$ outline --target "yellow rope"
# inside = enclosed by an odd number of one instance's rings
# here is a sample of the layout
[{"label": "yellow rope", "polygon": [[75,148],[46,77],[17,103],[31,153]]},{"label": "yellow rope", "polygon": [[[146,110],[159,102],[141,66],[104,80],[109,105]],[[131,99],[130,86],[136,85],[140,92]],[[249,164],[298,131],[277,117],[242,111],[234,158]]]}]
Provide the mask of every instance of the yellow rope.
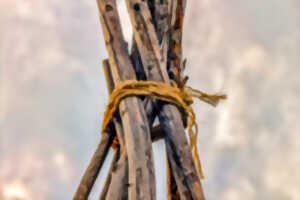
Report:
[{"label": "yellow rope", "polygon": [[133,96],[149,96],[155,99],[167,102],[178,106],[183,108],[188,115],[187,125],[190,144],[190,148],[192,153],[195,165],[200,178],[203,178],[203,175],[197,149],[197,138],[198,132],[195,114],[191,106],[193,102],[193,96],[215,107],[221,99],[226,99],[226,95],[210,95],[190,87],[178,88],[175,82],[170,85],[162,82],[146,81],[127,80],[117,85],[112,93],[109,98],[109,102],[106,108],[104,115],[102,126],[102,133],[104,132],[111,119],[118,108],[119,104],[124,97]]}]

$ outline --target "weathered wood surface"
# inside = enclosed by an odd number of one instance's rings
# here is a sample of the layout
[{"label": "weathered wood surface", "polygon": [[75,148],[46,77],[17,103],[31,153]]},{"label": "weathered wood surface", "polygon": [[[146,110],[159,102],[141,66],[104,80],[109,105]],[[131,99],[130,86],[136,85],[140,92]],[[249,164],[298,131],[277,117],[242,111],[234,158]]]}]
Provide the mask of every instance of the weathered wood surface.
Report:
[{"label": "weathered wood surface", "polygon": [[[171,79],[175,81],[179,87],[184,87],[185,82],[186,80],[183,75],[182,62],[182,41],[183,25],[183,21],[185,6],[185,0],[174,0],[176,1],[169,0],[169,11],[171,20],[170,20],[168,37],[169,41],[167,56],[167,67],[168,73]],[[174,162],[170,158],[168,159],[169,173],[169,181],[168,185],[170,190],[168,198],[171,200],[179,200],[180,196],[177,185],[175,179],[174,174],[170,168],[169,162]],[[182,183],[178,183],[179,187],[180,187],[182,192],[188,189],[186,186],[181,184],[185,182],[183,179]],[[186,126],[186,119],[183,119],[184,128]],[[188,191],[187,194],[187,198],[191,198]],[[175,171],[175,175],[179,176],[177,174]]]},{"label": "weathered wood surface", "polygon": [[102,191],[101,191],[99,199],[102,200],[106,200],[108,196],[108,192],[110,188],[111,187],[112,187],[111,181],[112,179],[112,175],[113,171],[117,168],[117,163],[120,158],[120,150],[119,148],[115,151],[113,159],[111,163],[110,168],[108,172],[108,174],[105,181]]},{"label": "weathered wood surface", "polygon": [[[115,163],[112,167],[109,173],[109,177],[107,179],[105,187],[100,196],[99,200],[113,200],[128,199],[128,160],[126,148],[125,143],[124,133],[119,114],[114,116],[112,120],[115,127],[116,133],[118,140],[119,155]],[[110,95],[112,93],[115,86],[113,79],[111,67],[107,59],[103,61],[103,67],[107,88]]]},{"label": "weathered wood surface", "polygon": [[[169,15],[175,12],[176,5],[175,7],[176,2],[172,0],[161,2],[163,1],[157,0],[151,0],[147,1],[153,20],[161,47],[161,51],[162,53],[163,59],[167,59],[169,47],[169,43],[171,19],[173,15]],[[131,52],[133,61],[135,64],[135,70],[140,76],[143,81],[147,79],[143,66],[136,42],[133,36],[132,48]],[[177,199],[173,197],[178,197],[177,187],[173,176],[170,171],[169,167],[169,163],[167,160],[167,188],[168,200]],[[153,102],[151,98],[147,97],[147,111],[155,113],[154,115],[149,114],[152,120],[154,121],[153,115],[155,117],[158,113],[159,108]],[[151,131],[152,141],[156,141],[156,139],[161,139],[164,135],[161,129],[160,125],[154,128],[156,131]]]},{"label": "weathered wood surface", "polygon": [[[157,31],[157,34],[161,34],[161,38],[163,37],[168,38],[168,24],[166,19],[168,18],[167,13],[168,15],[168,4],[164,2],[162,4],[160,0],[148,0],[147,2],[151,13],[155,18],[153,21],[159,31]],[[131,53],[131,57],[134,64],[134,67],[136,72],[139,77],[139,80],[147,80],[147,78],[143,65],[138,48],[136,42],[134,35],[132,41]],[[146,97],[144,101],[148,119],[149,121],[149,127],[152,127],[152,125],[154,121],[158,114],[158,112],[160,108],[155,105],[150,97]],[[168,39],[166,41],[165,39],[164,44],[162,47],[162,52],[163,58],[162,63],[163,61],[166,65],[167,60],[168,44]]]},{"label": "weathered wood surface", "polygon": [[[111,177],[109,190],[107,192],[106,196],[103,200],[124,200],[128,199],[128,185],[129,187],[128,180],[128,159],[127,155],[121,155],[120,158],[116,164],[112,171]],[[126,152],[122,152],[122,154],[126,154]],[[99,199],[102,200],[101,198]]]},{"label": "weathered wood surface", "polygon": [[[121,102],[119,106],[120,118],[121,116],[125,138],[126,148],[128,157],[129,173],[129,199],[155,199],[155,182],[152,147],[149,127],[145,111],[141,100],[136,97],[128,97]],[[136,79],[135,73],[129,56],[126,42],[124,40],[121,29],[119,17],[117,11],[116,2],[113,0],[97,0],[104,37],[109,57],[109,61],[111,68],[113,79],[115,85],[125,80],[132,80]]]},{"label": "weathered wood surface", "polygon": [[[126,151],[124,131],[123,132],[122,122],[121,122],[119,113],[118,113],[113,117],[112,121],[116,132],[117,139],[118,137],[118,142],[122,152],[125,151]],[[104,59],[102,63],[104,74],[106,82],[107,89],[109,94],[111,94],[113,91],[115,87],[115,83],[114,82],[110,64],[108,59]]]},{"label": "weathered wood surface", "polygon": [[171,169],[170,168],[169,160],[167,160],[167,171],[166,169],[167,173],[167,199],[170,200],[180,200],[180,196],[178,190],[174,177],[174,176]]},{"label": "weathered wood surface", "polygon": [[[142,62],[138,51],[134,37],[133,36],[131,51],[131,55],[130,55],[135,71],[137,76],[137,80],[146,80],[147,78],[144,69],[142,65]],[[147,114],[148,124],[149,122],[149,127],[152,127],[153,124],[155,119],[157,116],[158,112],[158,108],[154,107],[151,98],[147,97],[145,97],[144,100],[144,107]]]},{"label": "weathered wood surface", "polygon": [[183,68],[185,65],[182,61],[182,43],[183,25],[184,15],[186,4],[186,0],[178,0],[174,1],[176,2],[171,11],[171,16],[170,37],[168,53],[168,71],[169,73],[178,85],[179,87],[183,87],[185,83],[186,80],[182,73],[183,73]]},{"label": "weathered wood surface", "polygon": [[[204,199],[201,183],[196,170],[185,134],[184,128],[179,111],[175,106],[168,104],[164,104],[159,115],[161,125],[165,135],[166,135],[166,145],[172,171],[174,172],[174,176],[182,199],[197,199],[201,200]],[[127,5],[132,24],[133,24],[134,35],[140,55],[148,80],[162,81],[168,83],[170,80],[167,72],[167,68],[164,61],[155,29],[153,24],[153,20],[147,4],[145,1],[139,0],[127,0]]]},{"label": "weathered wood surface", "polygon": [[[124,151],[126,150],[124,144],[125,143],[123,134],[117,134],[119,139],[119,143],[123,152],[121,156],[118,160],[113,166],[109,173],[105,186],[100,197],[100,199],[116,200],[121,199],[128,199],[128,166],[127,155]],[[103,60],[103,67],[107,85],[107,87],[110,94],[113,91],[114,87],[113,81],[108,60]],[[151,137],[152,143],[160,139],[163,139],[163,134],[159,125],[151,128]],[[118,120],[114,118],[116,126],[116,133],[121,133],[123,128],[119,125],[121,124]]]},{"label": "weathered wood surface", "polygon": [[94,184],[96,180],[100,170],[104,162],[109,150],[115,136],[115,132],[114,131],[110,126],[103,135],[102,133],[101,139],[93,156],[83,176],[75,194],[73,198],[73,200],[85,200],[87,199]]},{"label": "weathered wood surface", "polygon": [[[101,194],[100,199],[114,200],[123,199],[128,199],[128,163],[125,144],[125,140],[121,124],[119,120],[116,117],[113,119],[118,138],[118,142],[122,151],[120,158],[112,165],[112,169],[110,170],[109,175],[106,181],[105,186]],[[103,60],[103,68],[107,85],[107,88],[110,94],[113,91],[114,87],[113,81],[108,60]],[[160,126],[156,126],[151,129],[151,137],[152,143],[160,139],[163,139],[163,134],[162,134]]]}]

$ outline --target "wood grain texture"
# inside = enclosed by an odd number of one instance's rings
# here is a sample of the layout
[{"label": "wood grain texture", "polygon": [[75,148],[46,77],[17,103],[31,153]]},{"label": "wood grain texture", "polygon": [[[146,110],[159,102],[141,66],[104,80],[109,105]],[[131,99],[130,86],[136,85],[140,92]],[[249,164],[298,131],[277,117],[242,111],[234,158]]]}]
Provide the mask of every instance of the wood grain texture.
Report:
[{"label": "wood grain texture", "polygon": [[178,85],[179,87],[183,87],[185,83],[185,76],[184,78],[183,73],[182,66],[183,68],[182,57],[182,44],[183,28],[183,24],[186,0],[175,0],[171,12],[171,18],[170,33],[170,38],[168,52],[168,71],[174,80]]},{"label": "wood grain texture", "polygon": [[[170,163],[180,194],[181,198],[192,199],[197,199],[201,200],[204,199],[201,183],[196,170],[186,137],[184,128],[178,108],[169,104],[163,104],[159,115],[160,123],[166,137],[166,144],[168,155],[171,161]],[[153,22],[150,11],[146,2],[141,0],[127,0],[127,5],[132,24],[133,25],[134,35],[140,55],[148,80],[160,81],[168,83],[170,80],[167,72],[167,68],[164,61],[154,25]]]},{"label": "wood grain texture", "polygon": [[120,157],[120,150],[119,148],[114,152],[114,156],[107,176],[102,190],[100,194],[99,200],[103,200],[107,199],[108,195],[108,190],[109,192],[110,187],[113,187],[112,182],[112,176],[113,170],[114,172],[117,167],[117,162],[119,161]]},{"label": "wood grain texture", "polygon": [[[128,179],[128,160],[126,151],[125,140],[123,131],[120,120],[118,115],[118,117],[114,117],[113,121],[114,123],[118,138],[119,145],[122,152],[120,156],[117,161],[113,164],[108,177],[104,188],[101,194],[99,199],[102,200],[106,199],[111,200],[128,199],[128,188],[129,184]],[[105,76],[108,91],[110,93],[114,90],[114,85],[112,75],[110,70],[111,70],[108,60],[103,60],[103,68]],[[152,142],[163,138],[161,130],[159,126],[158,126],[151,129],[151,136]]]},{"label": "wood grain texture", "polygon": [[[134,37],[133,36],[131,51],[131,55],[130,55],[135,71],[137,75],[137,79],[140,80],[145,80],[147,79],[143,66]],[[157,109],[154,105],[153,107],[152,99],[148,97],[145,97],[144,100],[144,107],[147,114],[148,124],[149,122],[149,127],[152,127],[153,124],[156,117],[157,117],[158,111],[158,107]]]},{"label": "wood grain texture", "polygon": [[[155,181],[152,146],[151,142],[150,129],[148,125],[147,117],[141,100],[136,97],[128,97],[121,102],[119,106],[119,111],[122,122],[125,137],[126,149],[128,157],[129,175],[129,200],[142,199],[155,199]],[[125,80],[132,80],[136,79],[135,73],[128,52],[127,45],[122,34],[119,17],[117,11],[116,2],[113,0],[97,0],[104,37],[109,57],[109,61],[111,68],[113,80],[115,85]]]},{"label": "wood grain texture", "polygon": [[107,192],[106,197],[106,198],[102,200],[127,200],[128,198],[128,189],[129,185],[128,180],[128,158],[126,152],[123,152],[115,166],[112,171],[110,183],[110,186]]},{"label": "wood grain texture", "polygon": [[[123,129],[120,118],[119,113],[114,116],[112,120],[115,127],[116,133],[118,140],[118,150],[119,150],[117,159],[112,166],[107,179],[106,184],[100,196],[99,200],[115,200],[128,199],[128,160],[126,148],[125,143],[125,138]],[[107,88],[110,95],[115,87],[111,71],[111,67],[108,60],[106,58],[103,62],[103,67]]]}]

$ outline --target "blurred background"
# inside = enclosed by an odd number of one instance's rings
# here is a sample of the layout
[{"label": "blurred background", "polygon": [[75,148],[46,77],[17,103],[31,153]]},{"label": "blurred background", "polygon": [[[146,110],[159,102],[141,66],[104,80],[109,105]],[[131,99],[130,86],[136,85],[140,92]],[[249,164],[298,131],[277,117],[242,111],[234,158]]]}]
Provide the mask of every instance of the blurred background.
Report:
[{"label": "blurred background", "polygon": [[[230,0],[189,0],[186,13],[184,32],[184,56],[188,60],[186,73],[190,76],[190,85],[208,92],[225,92],[230,97],[216,109],[200,102],[194,104],[200,131],[198,144],[203,167],[206,178],[203,182],[207,200],[300,200],[300,134],[300,98],[300,0],[254,0],[250,1]],[[102,117],[107,99],[107,95],[101,62],[107,56],[100,26],[96,1],[46,0],[0,0],[0,200],[54,200],[71,199],[82,174],[99,140]],[[163,144],[155,144],[156,170],[161,180],[164,180],[165,165],[164,158],[159,156],[159,152],[163,150]],[[126,39],[131,39],[131,30],[123,0],[118,0]],[[165,199],[165,182],[160,180],[158,187],[158,199]],[[100,190],[104,177],[103,172],[96,187]],[[91,199],[97,199],[97,191],[93,191]]]}]

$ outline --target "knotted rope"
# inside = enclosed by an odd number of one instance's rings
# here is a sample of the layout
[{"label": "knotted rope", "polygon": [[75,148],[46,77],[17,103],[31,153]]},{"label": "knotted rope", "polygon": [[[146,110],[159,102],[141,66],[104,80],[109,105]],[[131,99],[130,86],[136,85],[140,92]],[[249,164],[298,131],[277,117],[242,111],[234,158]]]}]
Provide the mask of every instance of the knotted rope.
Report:
[{"label": "knotted rope", "polygon": [[193,97],[195,97],[202,101],[207,103],[213,106],[217,106],[220,100],[226,99],[226,95],[219,95],[215,94],[211,95],[192,88],[188,87],[179,88],[175,82],[171,82],[171,85],[166,83],[151,81],[144,81],[128,80],[122,82],[116,86],[109,98],[109,101],[105,111],[102,126],[101,132],[104,132],[111,119],[118,108],[120,102],[125,98],[131,96],[148,96],[158,100],[164,101],[175,105],[182,108],[186,113],[188,117],[187,120],[188,138],[189,136],[190,147],[198,174],[200,178],[203,178],[202,170],[198,154],[197,145],[197,141],[198,131],[195,114],[191,106],[193,103]]}]

